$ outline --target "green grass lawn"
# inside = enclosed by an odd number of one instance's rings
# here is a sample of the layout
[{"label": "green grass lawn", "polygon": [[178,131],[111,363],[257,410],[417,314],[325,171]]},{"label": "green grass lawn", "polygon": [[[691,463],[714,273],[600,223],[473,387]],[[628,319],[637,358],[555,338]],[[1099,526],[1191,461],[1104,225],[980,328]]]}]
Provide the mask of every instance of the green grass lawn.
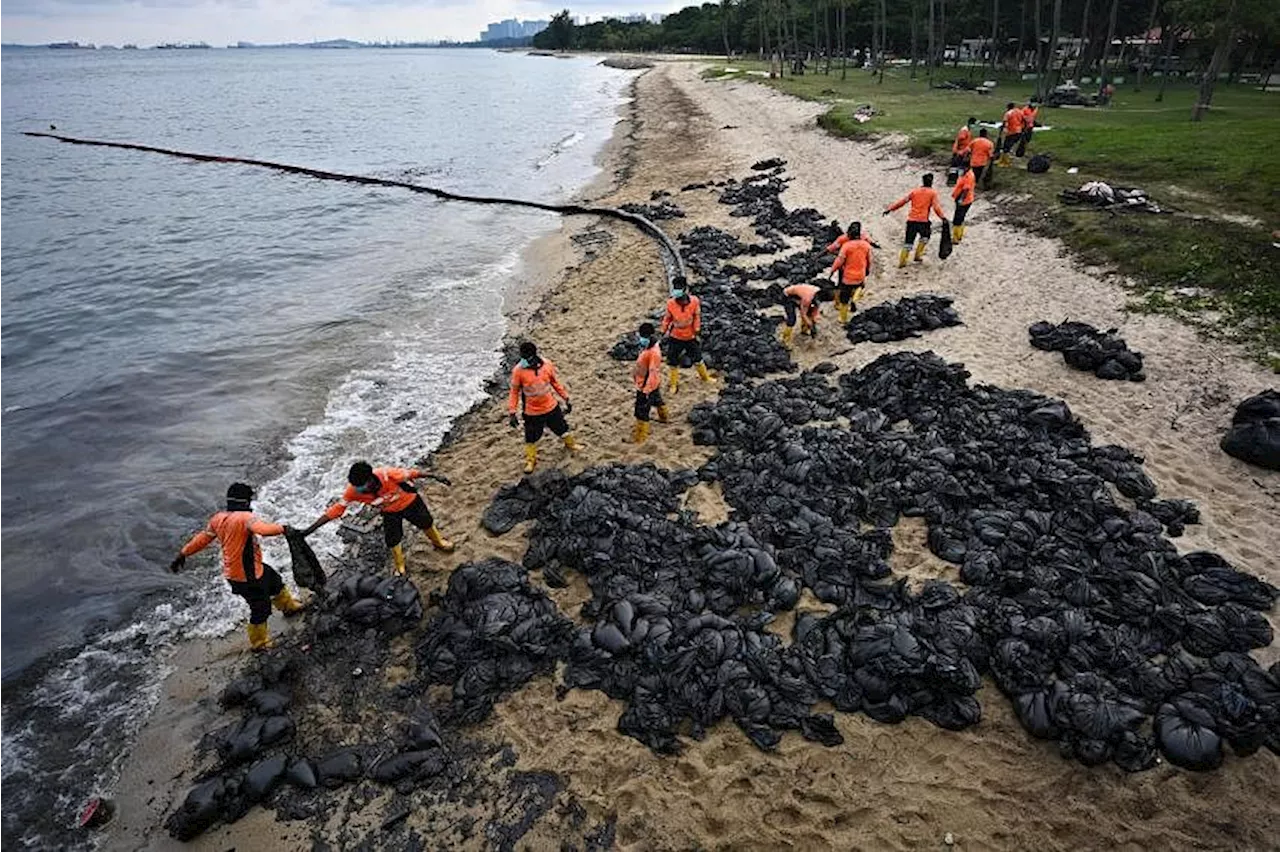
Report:
[{"label": "green grass lawn", "polygon": [[[995,190],[1032,198],[1032,204],[1009,203],[1008,214],[1062,238],[1090,262],[1109,264],[1141,281],[1134,307],[1172,313],[1250,345],[1254,352],[1280,370],[1280,251],[1272,247],[1271,231],[1280,227],[1280,95],[1240,85],[1219,85],[1212,110],[1199,124],[1188,120],[1196,93],[1192,83],[1171,80],[1162,103],[1154,102],[1159,79],[1147,79],[1141,92],[1129,77],[1118,87],[1111,106],[1103,109],[1041,108],[1039,121],[1053,129],[1036,132],[1029,150],[1050,154],[1054,165],[1048,174],[1032,175],[1020,167],[997,170]],[[837,71],[773,80],[743,73],[767,68],[766,64],[734,61],[736,76],[769,85],[791,94],[832,105],[818,123],[835,135],[862,138],[901,134],[908,152],[945,165],[954,133],[969,115],[996,122],[1010,99],[1021,104],[1034,93],[1034,81],[959,67],[935,73],[935,83],[950,79],[998,80],[994,94],[930,88],[922,67],[915,81],[905,66],[887,70],[882,84],[866,71],[850,69],[844,82]],[[1171,215],[1099,212],[1062,205],[1059,192],[1096,178],[1118,186],[1140,186]],[[855,107],[866,102],[876,108],[875,118],[861,125],[851,117]]]}]

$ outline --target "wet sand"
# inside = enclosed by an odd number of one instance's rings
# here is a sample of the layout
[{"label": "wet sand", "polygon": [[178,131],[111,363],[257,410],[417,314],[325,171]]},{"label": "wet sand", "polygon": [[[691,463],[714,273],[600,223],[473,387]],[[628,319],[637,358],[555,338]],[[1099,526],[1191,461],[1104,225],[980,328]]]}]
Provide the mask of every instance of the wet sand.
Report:
[{"label": "wet sand", "polygon": [[[878,212],[918,182],[920,167],[888,146],[832,140],[813,121],[820,108],[751,84],[702,81],[691,63],[660,63],[638,81],[634,121],[622,129],[608,170],[621,179],[598,203],[648,202],[652,190],[671,190],[687,217],[662,223],[671,235],[707,223],[746,237],[747,221],[731,217],[712,191],[677,192],[684,184],[744,175],[755,160],[776,156],[788,159],[787,207],[815,206],[829,217],[866,221],[882,246],[863,307],[922,291],[953,295],[965,325],[903,343],[851,346],[831,329],[796,352],[802,366],[833,359],[843,368],[860,366],[889,351],[930,349],[968,366],[975,381],[1030,389],[1066,400],[1100,443],[1117,442],[1143,455],[1162,496],[1196,500],[1203,522],[1176,541],[1181,550],[1214,549],[1237,565],[1280,584],[1275,531],[1280,520],[1280,477],[1229,459],[1216,446],[1236,401],[1274,383],[1274,377],[1225,345],[1207,341],[1171,319],[1126,314],[1121,284],[1065,258],[1060,243],[998,223],[992,201],[979,198],[964,243],[948,261],[893,269],[904,216]],[[981,689],[982,723],[957,734],[915,718],[891,727],[858,715],[836,714],[844,745],[828,749],[789,733],[774,754],[760,753],[732,723],[723,723],[675,757],[661,757],[614,730],[623,705],[597,692],[572,691],[560,702],[552,679],[542,677],[499,703],[490,720],[467,733],[478,740],[514,747],[516,772],[555,773],[563,784],[555,802],[515,846],[558,850],[581,808],[588,824],[614,822],[619,849],[939,849],[950,832],[957,848],[1274,848],[1280,832],[1280,759],[1265,750],[1245,760],[1229,756],[1220,771],[1196,775],[1168,766],[1130,776],[1111,765],[1092,769],[1059,758],[1055,744],[1031,740],[993,685]],[[656,249],[636,232],[615,223],[564,229],[531,253],[530,277],[554,286],[527,316],[534,341],[557,364],[575,402],[570,422],[584,449],[572,458],[548,436],[539,461],[575,473],[597,463],[653,461],[665,467],[697,467],[711,452],[692,444],[684,413],[716,392],[689,374],[671,403],[674,419],[640,448],[629,444],[632,392],[628,365],[607,358],[608,347],[662,304],[666,287]],[[174,848],[158,825],[189,788],[192,740],[217,717],[216,695],[236,658],[237,635],[207,648],[166,683],[166,695],[124,771],[118,796],[122,813],[107,836],[109,849]],[[415,540],[408,568],[423,592],[444,587],[450,569],[490,555],[520,561],[527,540],[524,525],[499,538],[482,531],[478,520],[496,490],[521,475],[521,438],[507,426],[504,393],[471,413],[433,463],[454,485],[427,489],[440,526],[458,543],[458,552],[444,557]],[[185,849],[309,848],[319,838],[345,849],[361,836],[378,849],[378,815],[389,794],[357,809],[336,804],[355,795],[348,787],[333,793],[335,815],[362,813],[347,825],[276,821],[273,811],[257,808],[235,825],[209,831]],[[1147,357],[1147,383],[1104,382],[1067,368],[1059,355],[1030,349],[1025,328],[1036,320],[1069,318],[1113,327]],[[910,578],[957,578],[956,568],[932,557],[919,522],[897,527],[892,566]],[[440,814],[414,812],[406,822],[420,827],[427,847],[489,847],[483,836],[441,832]],[[727,510],[714,487],[699,485],[686,498],[707,524],[724,519]],[[571,618],[589,595],[584,582],[574,577],[570,587],[549,592]],[[395,642],[394,680],[412,676],[412,638]],[[1274,645],[1257,654],[1264,665],[1278,656]],[[800,606],[822,607],[806,595]]]}]

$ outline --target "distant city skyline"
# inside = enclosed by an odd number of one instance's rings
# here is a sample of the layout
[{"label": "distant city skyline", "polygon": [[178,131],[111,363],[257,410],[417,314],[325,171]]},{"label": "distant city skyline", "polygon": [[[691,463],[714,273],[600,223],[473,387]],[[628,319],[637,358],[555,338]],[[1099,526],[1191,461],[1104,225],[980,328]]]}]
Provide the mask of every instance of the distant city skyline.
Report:
[{"label": "distant city skyline", "polygon": [[544,2],[537,0],[288,0],[6,0],[0,8],[0,24],[5,44],[42,44],[74,41],[105,46],[207,43],[218,48],[242,42],[258,44],[303,43],[341,39],[387,43],[452,41],[473,42],[495,21],[543,22],[567,7],[581,22],[632,16],[670,13],[690,4],[691,0],[586,0],[582,2]]}]

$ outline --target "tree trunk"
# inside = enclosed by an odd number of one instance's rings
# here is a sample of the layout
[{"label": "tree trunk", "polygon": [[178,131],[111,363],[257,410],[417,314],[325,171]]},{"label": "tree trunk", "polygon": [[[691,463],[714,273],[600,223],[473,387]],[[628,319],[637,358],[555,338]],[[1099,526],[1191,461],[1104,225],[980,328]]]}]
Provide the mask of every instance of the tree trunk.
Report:
[{"label": "tree trunk", "polygon": [[991,32],[990,43],[990,60],[989,65],[993,73],[997,66],[997,46],[998,32],[999,10],[999,0],[993,0],[993,8]]},{"label": "tree trunk", "polygon": [[824,75],[830,76],[831,66],[831,53],[832,49],[831,28],[831,10],[829,0],[823,0],[823,27],[825,54]]},{"label": "tree trunk", "polygon": [[916,81],[917,77],[918,47],[918,5],[916,0],[911,0],[910,7],[911,15],[911,19],[910,23],[911,27],[911,79]]},{"label": "tree trunk", "polygon": [[722,0],[721,9],[722,36],[726,58],[726,62],[731,62],[732,60],[728,34],[728,12],[729,0]]},{"label": "tree trunk", "polygon": [[[1051,61],[1057,50],[1060,31],[1062,0],[1054,0],[1053,7],[1053,17],[1047,54]],[[1045,81],[1046,92],[1052,91],[1056,81],[1056,75]]]},{"label": "tree trunk", "polygon": [[1045,75],[1044,58],[1044,46],[1042,42],[1042,21],[1041,10],[1044,0],[1034,0],[1034,37],[1036,48],[1035,70],[1037,79],[1036,90],[1038,96],[1043,97],[1044,92],[1043,88]]},{"label": "tree trunk", "polygon": [[840,5],[838,11],[838,24],[839,28],[838,37],[840,47],[841,59],[841,81],[847,80],[847,15],[846,10],[847,0],[839,0]]},{"label": "tree trunk", "polygon": [[1023,67],[1023,55],[1024,39],[1026,20],[1027,0],[1022,0],[1021,9],[1020,20],[1015,53],[1015,69],[1020,71]]},{"label": "tree trunk", "polygon": [[786,53],[785,18],[785,12],[781,0],[778,0],[777,7],[777,14],[775,19],[776,29],[775,34],[780,56],[779,77],[785,77],[786,65],[787,58]]},{"label": "tree trunk", "polygon": [[1083,76],[1086,69],[1086,64],[1089,29],[1089,20],[1091,8],[1091,0],[1085,0],[1082,22],[1079,36],[1081,41],[1079,54],[1072,78],[1078,82]]},{"label": "tree trunk", "polygon": [[1170,60],[1178,39],[1178,32],[1172,25],[1170,21],[1166,26],[1167,33],[1162,32],[1162,36],[1166,39],[1167,45],[1163,54],[1161,79],[1155,102],[1162,102],[1169,74]]},{"label": "tree trunk", "polygon": [[935,60],[935,17],[936,13],[935,8],[935,0],[929,0],[928,11],[927,47],[928,81],[931,88],[933,84]]},{"label": "tree trunk", "polygon": [[1108,64],[1111,42],[1114,37],[1117,21],[1119,0],[1112,0],[1106,41],[1104,42],[1099,73],[1099,94],[1104,90],[1108,76]]},{"label": "tree trunk", "polygon": [[1143,73],[1147,57],[1146,55],[1149,35],[1155,24],[1159,8],[1160,0],[1152,0],[1152,5],[1147,28],[1143,35],[1142,52],[1138,59],[1138,65],[1136,85],[1135,91],[1141,91],[1143,83]]},{"label": "tree trunk", "polygon": [[1232,0],[1224,20],[1219,24],[1218,41],[1208,69],[1201,82],[1197,102],[1193,108],[1191,118],[1192,122],[1199,122],[1210,107],[1216,85],[1218,74],[1231,51],[1235,37],[1235,19],[1236,0]]},{"label": "tree trunk", "polygon": [[879,83],[883,85],[884,79],[884,72],[887,56],[887,0],[879,0],[880,19],[881,29],[880,43],[881,47],[881,53],[877,60],[879,72]]}]

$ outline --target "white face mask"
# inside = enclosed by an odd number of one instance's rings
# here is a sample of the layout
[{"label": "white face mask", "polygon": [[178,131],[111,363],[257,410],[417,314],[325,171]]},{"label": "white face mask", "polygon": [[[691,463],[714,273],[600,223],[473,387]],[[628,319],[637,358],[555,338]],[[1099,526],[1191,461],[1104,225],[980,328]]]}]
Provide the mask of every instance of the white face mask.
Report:
[{"label": "white face mask", "polygon": [[519,362],[519,367],[527,369],[531,366],[527,359],[522,358]]}]

